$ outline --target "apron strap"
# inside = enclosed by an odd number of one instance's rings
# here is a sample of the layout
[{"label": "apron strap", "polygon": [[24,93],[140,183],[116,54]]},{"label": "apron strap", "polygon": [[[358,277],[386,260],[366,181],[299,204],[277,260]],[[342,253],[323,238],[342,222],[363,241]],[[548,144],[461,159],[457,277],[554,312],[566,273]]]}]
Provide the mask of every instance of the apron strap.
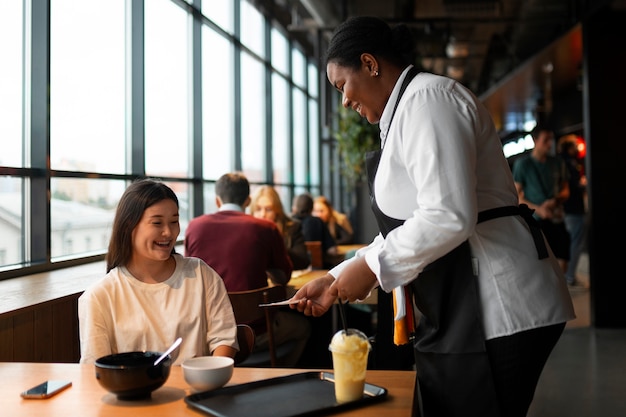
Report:
[{"label": "apron strap", "polygon": [[544,259],[549,256],[540,226],[536,219],[533,216],[534,210],[529,208],[526,204],[521,204],[518,206],[509,206],[499,207],[482,211],[478,215],[477,223],[479,223],[500,217],[519,215],[524,219],[528,226],[532,235],[538,255],[538,259]]}]

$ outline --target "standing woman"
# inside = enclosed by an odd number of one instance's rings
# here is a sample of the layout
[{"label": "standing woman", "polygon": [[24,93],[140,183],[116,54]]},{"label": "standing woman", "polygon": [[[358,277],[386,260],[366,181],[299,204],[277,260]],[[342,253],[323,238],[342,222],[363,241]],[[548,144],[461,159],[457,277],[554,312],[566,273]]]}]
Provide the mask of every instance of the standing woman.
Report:
[{"label": "standing woman", "polygon": [[150,178],[133,182],[125,191],[118,203],[106,258],[107,274],[78,297],[78,308],[80,331],[81,363],[92,363],[100,357],[115,353],[134,351],[164,351],[178,336],[183,339],[179,348],[171,354],[177,366],[189,357],[210,355],[234,357],[238,347],[234,314],[222,279],[216,272],[200,259],[180,256],[174,249],[180,231],[178,198],[171,188]]},{"label": "standing woman", "polygon": [[364,299],[377,285],[386,292],[411,293],[421,316],[414,337],[418,386],[414,415],[437,416],[526,416],[543,366],[574,312],[563,274],[527,208],[518,204],[517,192],[495,128],[487,110],[471,92],[453,79],[417,71],[411,64],[412,38],[406,26],[391,28],[379,18],[357,17],[344,22],[336,29],[328,47],[326,62],[328,80],[342,95],[342,103],[381,128],[381,149],[368,155],[367,164],[373,208],[381,232],[371,244],[318,279],[307,284],[293,297],[301,301],[291,307],[314,317],[325,313],[337,298],[352,302]]},{"label": "standing woman", "polygon": [[283,237],[284,242],[295,271],[305,269],[309,267],[310,261],[306,246],[301,223],[297,220],[290,218],[285,212],[279,195],[272,186],[266,185],[261,187],[253,194],[250,206],[250,213],[255,217],[265,219],[275,223]]}]

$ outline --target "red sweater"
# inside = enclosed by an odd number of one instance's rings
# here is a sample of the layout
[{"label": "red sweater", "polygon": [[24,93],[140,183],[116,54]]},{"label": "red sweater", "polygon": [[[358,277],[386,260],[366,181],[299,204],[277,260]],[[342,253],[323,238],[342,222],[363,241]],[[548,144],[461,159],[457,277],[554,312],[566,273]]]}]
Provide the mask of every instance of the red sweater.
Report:
[{"label": "red sweater", "polygon": [[224,281],[227,291],[241,291],[259,288],[267,286],[267,271],[271,269],[281,269],[289,280],[293,268],[281,235],[274,223],[266,220],[256,218],[243,212],[224,210],[211,214],[203,215],[191,220],[186,230],[184,243],[185,255],[202,259],[218,273]]}]

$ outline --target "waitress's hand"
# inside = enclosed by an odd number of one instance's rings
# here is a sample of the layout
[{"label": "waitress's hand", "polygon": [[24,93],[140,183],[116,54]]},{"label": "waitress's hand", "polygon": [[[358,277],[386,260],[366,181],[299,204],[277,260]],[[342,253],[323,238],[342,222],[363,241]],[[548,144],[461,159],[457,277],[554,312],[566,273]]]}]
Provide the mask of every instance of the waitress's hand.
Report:
[{"label": "waitress's hand", "polygon": [[324,314],[332,306],[336,299],[336,295],[330,295],[329,288],[335,280],[332,275],[328,274],[324,276],[311,281],[304,285],[291,299],[300,301],[296,304],[291,304],[290,308],[298,310],[308,316],[318,317]]},{"label": "waitress's hand", "polygon": [[366,262],[364,256],[353,260],[342,270],[340,275],[332,284],[329,289],[330,295],[343,301],[347,301],[352,302],[357,301],[361,301],[367,298],[371,292],[378,284],[375,274],[370,269]]}]

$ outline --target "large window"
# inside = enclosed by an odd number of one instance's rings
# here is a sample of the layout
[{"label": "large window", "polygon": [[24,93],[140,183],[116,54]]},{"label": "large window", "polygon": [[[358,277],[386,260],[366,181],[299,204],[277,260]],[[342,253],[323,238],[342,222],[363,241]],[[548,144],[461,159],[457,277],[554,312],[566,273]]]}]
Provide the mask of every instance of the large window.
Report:
[{"label": "large window", "polygon": [[305,88],[306,86],[307,73],[306,64],[306,59],[304,55],[300,49],[294,48],[292,51],[292,67],[293,81],[299,86]]},{"label": "large window", "polygon": [[189,55],[190,49],[188,35],[188,14],[169,0],[151,0],[145,2],[145,156],[146,174],[153,176],[186,177],[190,175],[189,164],[190,120],[190,84]]},{"label": "large window", "polygon": [[190,218],[215,210],[214,182],[224,173],[241,169],[250,179],[253,189],[264,183],[276,184],[287,210],[295,193],[320,190],[318,86],[308,78],[316,69],[316,61],[308,56],[317,48],[289,38],[286,24],[264,14],[249,0],[202,1],[201,13],[197,13],[194,1],[158,0],[139,2],[128,0],[0,1],[0,144],[0,280],[102,259],[106,253],[116,206],[128,183],[141,176],[159,177],[175,191],[180,201],[181,241]]},{"label": "large window", "polygon": [[265,74],[263,65],[246,53],[242,54],[241,99],[241,134],[242,142],[241,146],[242,164],[242,170],[250,181],[262,182],[266,179],[267,162],[265,158],[266,138],[266,121]]},{"label": "large window", "polygon": [[271,60],[272,66],[277,70],[284,74],[289,74],[289,45],[287,37],[276,27],[272,27],[271,36],[272,47]]},{"label": "large window", "polygon": [[[19,168],[24,167],[23,116],[24,103],[22,90],[25,85],[23,66],[24,58],[23,20],[22,8],[20,2],[14,1],[1,1],[0,6],[0,40],[0,58],[3,62],[0,66],[0,142],[1,146],[0,157],[0,166]],[[19,264],[25,261],[25,227],[24,193],[26,181],[22,178],[10,176],[0,176],[0,268],[6,265]]]},{"label": "large window", "polygon": [[281,74],[289,74],[289,58],[290,52],[288,39],[279,28],[272,26],[271,33],[272,46],[271,57],[271,63],[273,68],[280,72],[274,72],[272,76],[272,134],[271,138],[273,170],[272,177],[275,183],[288,183],[293,180],[290,169],[291,165],[290,158],[291,143],[290,126],[290,115],[285,109],[291,109],[289,80]]},{"label": "large window", "polygon": [[273,179],[275,183],[287,183],[292,181],[289,176],[290,160],[290,132],[289,128],[290,116],[286,109],[290,108],[289,97],[289,83],[281,76],[275,73],[272,80],[272,104],[273,108],[272,113],[272,145]]},{"label": "large window", "polygon": [[[2,61],[0,67],[0,138],[2,138],[2,150],[0,154],[0,166],[23,167],[23,162],[22,154],[23,150],[23,100],[22,89],[24,85],[23,72],[24,53],[23,46],[23,17],[21,4],[17,1],[1,1],[0,6],[0,57]],[[0,193],[4,190],[0,189]]]},{"label": "large window", "polygon": [[26,180],[18,177],[2,176],[0,179],[0,268],[3,266],[14,265],[22,263],[26,260],[24,250],[26,246],[26,229],[23,227],[28,223],[29,217],[24,217],[27,213],[24,208],[24,192]]},{"label": "large window", "polygon": [[51,183],[52,195],[50,211],[52,220],[51,227],[51,255],[53,260],[63,258],[71,255],[101,252],[107,249],[116,204],[124,189],[125,185],[124,181],[98,180],[79,178],[52,178]]},{"label": "large window", "polygon": [[52,169],[74,171],[124,173],[126,164],[125,141],[125,9],[123,0],[90,0],[77,7],[75,0],[51,0],[50,45],[50,163]]},{"label": "large window", "polygon": [[292,115],[294,155],[294,182],[300,186],[304,187],[308,183],[310,166],[308,157],[309,155],[307,137],[307,128],[306,124],[307,108],[306,98],[303,92],[299,89],[293,87],[292,98],[293,102],[292,109]]},{"label": "large window", "polygon": [[254,52],[257,56],[265,57],[264,17],[250,4],[249,0],[241,0],[241,39],[243,44]]},{"label": "large window", "polygon": [[[320,140],[321,136],[319,118],[320,116],[318,96],[319,86],[319,71],[316,65],[310,64],[307,66],[308,86],[308,91],[309,95],[308,104],[308,122],[309,144],[310,180],[311,184],[321,186],[320,163]],[[314,193],[321,194],[321,189],[313,190]]]},{"label": "large window", "polygon": [[203,127],[202,131],[203,143],[203,177],[209,179],[216,179],[224,173],[233,170],[235,166],[234,157],[234,109],[234,82],[235,78],[233,60],[233,45],[228,39],[221,36],[211,29],[204,27],[202,33],[202,77],[203,81],[202,90]]},{"label": "large window", "polygon": [[[126,172],[125,121],[125,8],[123,0],[94,0],[77,7],[74,0],[52,0],[50,14],[50,164],[52,169],[75,172],[102,172],[121,174]],[[50,185],[50,249],[52,261],[88,253],[106,251],[114,207],[124,187],[124,181],[98,180],[75,178],[52,178]],[[92,19],[96,13],[100,19]]]},{"label": "large window", "polygon": [[[318,104],[315,99],[308,99],[308,117],[309,159],[310,166],[309,170],[310,172],[309,181],[311,185],[320,184],[320,169],[319,165],[320,159],[319,148],[320,150],[319,135],[319,128],[316,120],[319,114]],[[316,189],[315,193],[320,193],[320,189]]]},{"label": "large window", "polygon": [[213,0],[204,0],[202,3],[202,13],[210,19],[224,30],[230,33],[234,32],[234,2],[239,0],[221,0],[217,1]]}]

